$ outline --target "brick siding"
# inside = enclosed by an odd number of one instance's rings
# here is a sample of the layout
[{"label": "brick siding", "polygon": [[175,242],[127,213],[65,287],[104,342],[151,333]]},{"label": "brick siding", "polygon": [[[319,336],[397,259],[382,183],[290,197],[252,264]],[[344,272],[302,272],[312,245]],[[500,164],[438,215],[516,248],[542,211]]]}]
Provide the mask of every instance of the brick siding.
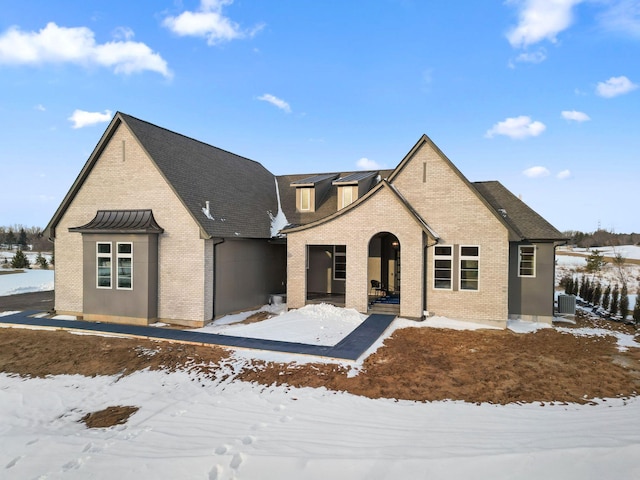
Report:
[{"label": "brick siding", "polygon": [[94,165],[90,175],[86,179],[61,219],[56,229],[55,252],[56,256],[55,307],[57,311],[80,314],[83,308],[82,235],[78,233],[70,233],[67,229],[88,223],[96,214],[97,210],[112,209],[151,209],[157,222],[165,231],[159,238],[158,318],[175,322],[182,320],[201,322],[212,318],[212,263],[213,248],[210,241],[201,240],[199,227],[125,125],[121,124],[111,138]]}]

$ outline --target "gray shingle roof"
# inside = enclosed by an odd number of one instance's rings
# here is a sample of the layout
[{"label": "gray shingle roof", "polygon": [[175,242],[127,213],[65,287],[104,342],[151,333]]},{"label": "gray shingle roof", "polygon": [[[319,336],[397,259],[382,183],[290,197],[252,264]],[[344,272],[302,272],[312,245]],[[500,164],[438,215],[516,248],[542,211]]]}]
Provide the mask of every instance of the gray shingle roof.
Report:
[{"label": "gray shingle roof", "polygon": [[70,231],[85,233],[103,233],[107,232],[112,233],[162,233],[164,230],[157,223],[153,215],[152,210],[99,210],[94,218],[88,223],[79,227],[70,228]]},{"label": "gray shingle roof", "polygon": [[513,194],[501,184],[496,181],[486,181],[484,182],[474,182],[473,185],[480,194],[498,214],[502,216],[506,222],[515,232],[519,236],[523,239],[530,240],[540,240],[557,241],[566,240],[566,237],[542,217]]},{"label": "gray shingle roof", "polygon": [[[295,226],[308,224],[329,216],[337,211],[337,197],[338,185],[331,185],[327,193],[316,206],[315,212],[298,212],[296,208],[296,185],[301,186],[298,181],[310,178],[309,174],[299,174],[297,175],[285,175],[277,177],[280,192],[282,208],[290,225]],[[368,173],[380,174],[381,178],[387,178],[393,170],[382,170]],[[329,174],[337,178],[345,177],[358,172],[345,172]],[[371,187],[376,186],[373,181]]]},{"label": "gray shingle roof", "polygon": [[[196,220],[207,234],[215,237],[271,238],[271,220],[268,213],[277,214],[277,202],[274,176],[259,163],[185,136],[154,125],[125,114],[118,114],[129,127]],[[203,211],[208,200],[210,219]]]}]

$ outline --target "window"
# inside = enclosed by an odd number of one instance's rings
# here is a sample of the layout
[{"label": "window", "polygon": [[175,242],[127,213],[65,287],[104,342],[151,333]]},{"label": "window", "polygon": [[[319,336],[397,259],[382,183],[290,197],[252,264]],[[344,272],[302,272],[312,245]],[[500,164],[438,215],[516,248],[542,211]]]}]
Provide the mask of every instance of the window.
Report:
[{"label": "window", "polygon": [[452,290],[452,246],[434,246],[434,288],[439,289],[445,289]]},{"label": "window", "polygon": [[479,290],[479,246],[460,246],[460,290]]},{"label": "window", "polygon": [[519,246],[519,277],[535,277],[536,274],[535,269],[535,246]]},{"label": "window", "polygon": [[299,189],[300,195],[300,210],[305,211],[309,211],[311,208],[311,188],[301,188]]},{"label": "window", "polygon": [[96,266],[97,276],[97,282],[96,284],[97,288],[111,288],[111,280],[112,276],[111,265],[112,260],[111,243],[105,243],[99,242],[96,244],[97,260]]},{"label": "window", "polygon": [[340,188],[340,202],[339,209],[343,208],[351,204],[356,199],[357,193],[354,196],[354,190],[358,187],[348,186],[344,186]]},{"label": "window", "polygon": [[117,243],[117,289],[127,289],[131,290],[133,288],[132,281],[133,277],[132,275],[133,265],[132,261],[133,257],[133,247],[132,243],[129,242],[125,243]]},{"label": "window", "polygon": [[334,280],[346,280],[346,246],[342,245],[335,245],[334,247],[333,264]]}]

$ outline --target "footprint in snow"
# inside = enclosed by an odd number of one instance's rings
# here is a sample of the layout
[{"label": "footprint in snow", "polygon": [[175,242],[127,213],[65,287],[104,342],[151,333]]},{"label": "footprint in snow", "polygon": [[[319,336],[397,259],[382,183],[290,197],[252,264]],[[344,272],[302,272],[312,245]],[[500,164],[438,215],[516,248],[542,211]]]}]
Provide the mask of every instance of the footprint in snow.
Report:
[{"label": "footprint in snow", "polygon": [[240,467],[244,460],[244,455],[240,453],[235,453],[231,461],[230,466],[232,469],[236,470]]},{"label": "footprint in snow", "polygon": [[248,435],[249,436],[245,436],[242,440],[242,443],[245,445],[249,445],[255,442],[256,438],[256,437]]},{"label": "footprint in snow", "polygon": [[88,442],[90,443],[86,444],[82,451],[84,453],[88,453],[86,452],[93,453],[99,453],[103,451],[103,447],[97,446],[92,442]]},{"label": "footprint in snow", "polygon": [[78,459],[72,460],[64,464],[62,467],[63,472],[66,472],[71,470],[78,469],[81,467],[84,462],[83,459],[79,458]]},{"label": "footprint in snow", "polygon": [[227,453],[229,449],[229,446],[227,445],[220,445],[222,446],[218,446],[215,450],[215,454],[219,455],[223,455]]},{"label": "footprint in snow", "polygon": [[24,457],[23,456],[19,456],[17,457],[16,457],[8,463],[5,467],[5,469],[9,469],[15,466],[18,462],[20,460]]},{"label": "footprint in snow", "polygon": [[210,471],[208,475],[208,480],[219,480],[221,477],[223,470],[222,472],[222,467],[219,465],[215,465]]},{"label": "footprint in snow", "polygon": [[293,417],[289,416],[284,416],[280,418],[280,422],[283,423],[287,423],[293,420]]}]

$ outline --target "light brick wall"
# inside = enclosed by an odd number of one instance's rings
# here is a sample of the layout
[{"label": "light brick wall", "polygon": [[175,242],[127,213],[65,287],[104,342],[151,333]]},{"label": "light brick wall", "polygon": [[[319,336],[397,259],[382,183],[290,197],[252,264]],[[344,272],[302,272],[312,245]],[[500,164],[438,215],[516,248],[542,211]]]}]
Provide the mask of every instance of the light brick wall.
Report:
[{"label": "light brick wall", "polygon": [[[441,238],[440,244],[451,245],[476,245],[480,246],[479,271],[479,291],[450,291],[433,289],[433,249],[429,248],[427,256],[427,308],[431,313],[457,319],[503,324],[508,316],[508,275],[509,247],[507,229],[431,145],[425,142],[415,153],[402,170],[393,180],[393,184]],[[423,182],[423,174],[426,167],[426,182]],[[457,269],[458,265],[454,264],[452,268]]]},{"label": "light brick wall", "polygon": [[60,312],[82,313],[82,234],[70,233],[67,229],[85,224],[95,217],[97,210],[112,209],[151,209],[157,222],[165,231],[159,238],[159,268],[158,317],[165,320],[187,320],[201,322],[212,318],[212,262],[213,248],[209,241],[201,240],[198,226],[126,126],[121,124],[108,143],[82,186],[56,228],[55,252],[56,256],[55,307]]},{"label": "light brick wall", "polygon": [[287,303],[289,308],[300,308],[306,304],[306,245],[346,245],[346,287],[345,306],[366,313],[370,286],[368,280],[368,258],[369,242],[377,233],[386,232],[394,234],[400,243],[401,259],[401,316],[419,318],[422,314],[422,229],[413,217],[399,201],[389,188],[385,187],[376,194],[355,208],[336,218],[317,227],[287,234],[287,245],[288,268],[287,277]]}]

